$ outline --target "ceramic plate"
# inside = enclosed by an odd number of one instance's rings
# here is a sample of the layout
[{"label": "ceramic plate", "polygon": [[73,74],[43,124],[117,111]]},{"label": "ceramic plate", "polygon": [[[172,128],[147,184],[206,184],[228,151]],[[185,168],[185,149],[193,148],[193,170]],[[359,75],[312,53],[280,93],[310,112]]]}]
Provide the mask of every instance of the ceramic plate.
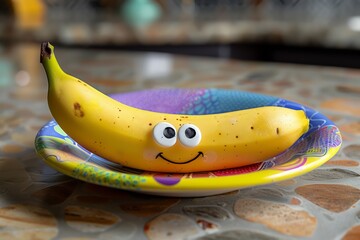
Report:
[{"label": "ceramic plate", "polygon": [[[117,100],[135,107],[153,111],[188,114],[205,114],[225,112],[262,106],[280,106],[295,109],[303,109],[310,120],[310,130],[291,147],[281,154],[271,159],[265,159],[260,163],[237,168],[223,170],[182,174],[149,172],[120,166],[94,154],[82,147],[69,137],[53,119],[41,128],[36,137],[35,142],[36,150],[48,165],[65,174],[74,178],[99,185],[133,191],[166,196],[205,196],[228,192],[242,188],[278,182],[304,174],[322,165],[336,154],[340,147],[342,142],[339,130],[328,118],[316,111],[300,104],[282,99],[264,95],[230,90],[208,89],[161,89],[111,95]],[[164,101],[172,96],[172,101]]]}]

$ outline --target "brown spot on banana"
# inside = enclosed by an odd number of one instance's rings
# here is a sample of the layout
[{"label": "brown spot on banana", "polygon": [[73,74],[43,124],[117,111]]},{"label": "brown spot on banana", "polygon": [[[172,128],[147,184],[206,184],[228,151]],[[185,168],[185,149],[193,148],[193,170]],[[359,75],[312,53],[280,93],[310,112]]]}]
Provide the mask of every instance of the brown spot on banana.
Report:
[{"label": "brown spot on banana", "polygon": [[84,115],[85,115],[83,110],[81,106],[78,102],[76,102],[73,104],[74,110],[74,115],[77,117],[84,117]]}]

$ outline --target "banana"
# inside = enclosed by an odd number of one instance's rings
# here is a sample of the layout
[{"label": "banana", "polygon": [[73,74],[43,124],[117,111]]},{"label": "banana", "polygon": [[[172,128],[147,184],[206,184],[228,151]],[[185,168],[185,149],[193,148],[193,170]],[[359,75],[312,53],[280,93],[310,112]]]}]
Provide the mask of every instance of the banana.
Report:
[{"label": "banana", "polygon": [[41,62],[46,72],[48,80],[48,102],[49,108],[54,118],[63,130],[72,138],[81,145],[92,152],[111,161],[129,167],[148,171],[180,173],[217,170],[238,167],[263,161],[273,157],[284,151],[297,141],[309,129],[309,120],[303,111],[271,106],[215,114],[201,115],[189,115],[162,113],[143,110],[126,105],[111,98],[100,92],[86,83],[64,72],[59,65],[54,54],[54,47],[48,43],[43,43],[41,47]]}]

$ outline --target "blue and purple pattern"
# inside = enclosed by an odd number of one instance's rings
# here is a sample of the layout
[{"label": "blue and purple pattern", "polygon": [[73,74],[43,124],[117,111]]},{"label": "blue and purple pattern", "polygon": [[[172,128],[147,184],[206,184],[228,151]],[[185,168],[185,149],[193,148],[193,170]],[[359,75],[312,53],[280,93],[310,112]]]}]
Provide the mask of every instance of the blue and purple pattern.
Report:
[{"label": "blue and purple pattern", "polygon": [[280,100],[276,97],[253,93],[234,90],[214,89],[153,89],[127,93],[110,95],[112,98],[123,103],[138,108],[158,112],[162,112],[180,114],[186,114],[195,115],[220,113],[240,110],[264,106],[272,106]]}]

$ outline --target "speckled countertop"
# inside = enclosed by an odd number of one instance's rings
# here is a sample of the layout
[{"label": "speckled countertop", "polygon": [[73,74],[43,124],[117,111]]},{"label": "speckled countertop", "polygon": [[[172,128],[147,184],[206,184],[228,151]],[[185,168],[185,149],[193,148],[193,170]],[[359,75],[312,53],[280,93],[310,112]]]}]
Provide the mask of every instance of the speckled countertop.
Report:
[{"label": "speckled countertop", "polygon": [[233,61],[168,55],[99,51],[57,49],[57,55],[66,71],[83,79],[106,93],[163,87],[209,87],[239,89],[273,95],[298,102],[319,110],[333,120],[339,127],[343,136],[343,147],[335,157],[319,168],[305,175],[279,183],[248,188],[221,195],[197,198],[181,198],[157,197],[108,188],[78,181],[57,172],[46,165],[34,150],[34,138],[38,130],[51,118],[46,101],[46,90],[47,84],[43,70],[38,62],[39,45],[17,45],[10,48],[4,46],[0,56],[0,239],[57,239],[66,240],[121,239],[342,239],[360,239],[360,152],[360,70],[306,66]]}]

